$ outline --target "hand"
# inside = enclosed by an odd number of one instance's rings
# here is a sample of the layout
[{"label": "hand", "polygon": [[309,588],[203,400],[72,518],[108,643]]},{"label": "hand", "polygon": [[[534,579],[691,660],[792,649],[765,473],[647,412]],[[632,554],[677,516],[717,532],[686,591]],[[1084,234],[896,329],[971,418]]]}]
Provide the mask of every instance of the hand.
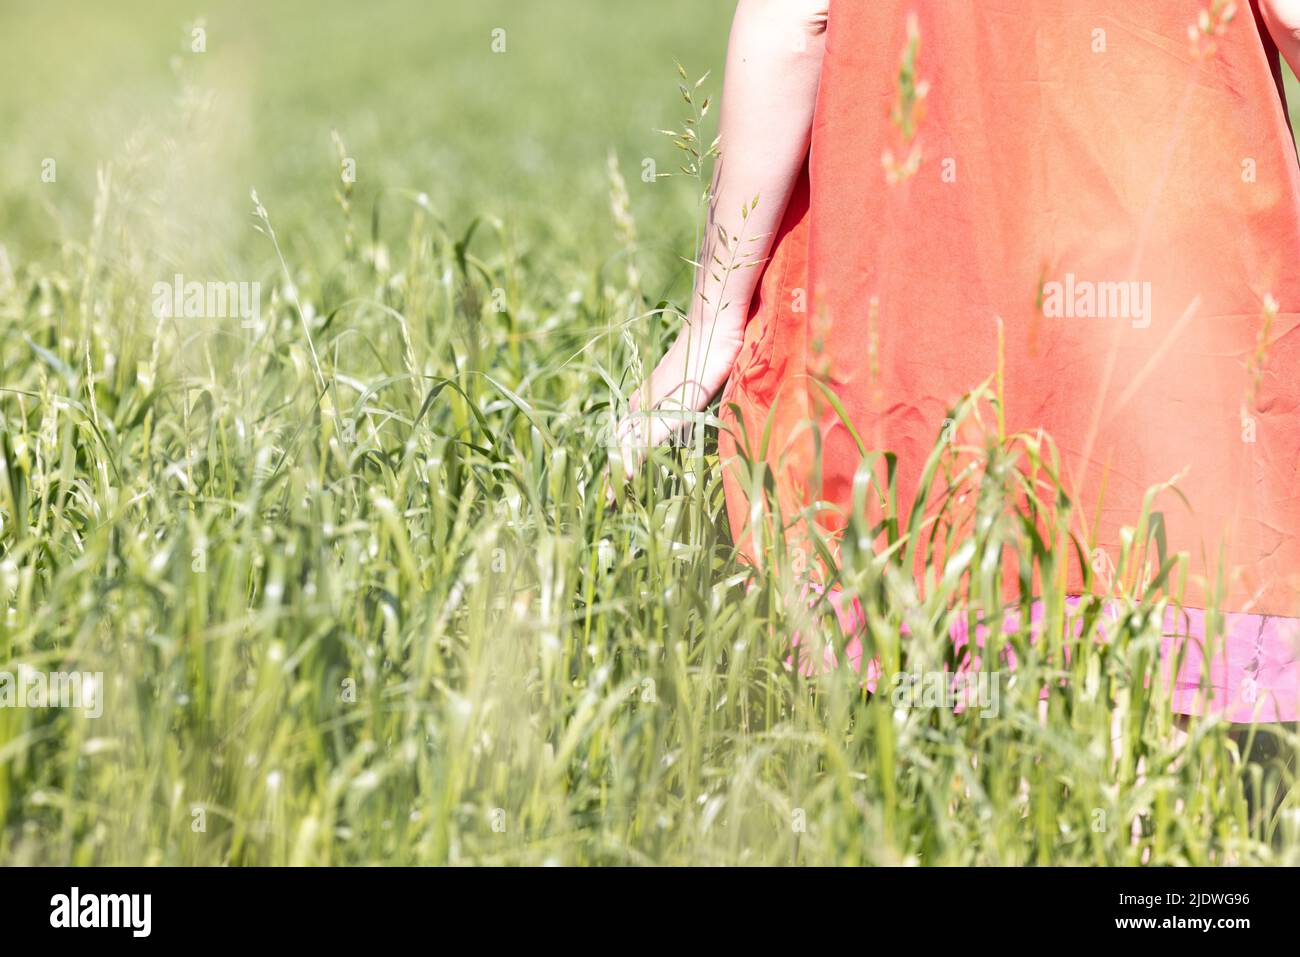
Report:
[{"label": "hand", "polygon": [[[677,437],[687,428],[704,428],[703,413],[728,378],[743,341],[744,329],[735,310],[706,324],[689,322],[657,366],[647,383],[635,391],[630,399],[628,413],[614,425],[608,444],[609,462],[605,470],[607,505],[614,502],[613,481],[628,482],[652,449]],[[649,411],[643,411],[641,405],[647,397],[653,401]]]},{"label": "hand", "polygon": [[614,482],[627,483],[631,480],[652,449],[678,437],[685,428],[703,428],[701,411],[682,408],[673,409],[671,403],[661,403],[659,407],[648,411],[640,411],[640,395],[634,395],[629,403],[629,412],[614,425],[608,444],[609,458],[604,471],[606,486],[606,504],[611,507],[615,501]]}]

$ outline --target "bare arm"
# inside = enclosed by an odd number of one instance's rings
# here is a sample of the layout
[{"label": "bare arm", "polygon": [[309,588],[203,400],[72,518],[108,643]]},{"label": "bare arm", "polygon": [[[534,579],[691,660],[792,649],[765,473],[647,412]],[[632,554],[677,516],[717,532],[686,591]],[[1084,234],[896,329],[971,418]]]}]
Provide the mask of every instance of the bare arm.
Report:
[{"label": "bare arm", "polygon": [[1260,0],[1260,8],[1273,39],[1282,55],[1295,73],[1300,76],[1300,0]]},{"label": "bare arm", "polygon": [[[762,269],[745,267],[766,259],[807,154],[824,47],[828,0],[739,0],[728,47],[719,131],[721,155],[715,174],[712,208],[690,307],[683,328],[646,383],[642,384],[630,402],[631,409],[703,410],[724,383],[741,347],[747,313]],[[678,427],[665,416],[648,419],[634,414],[619,425],[619,439],[625,472],[630,475],[646,446],[662,443]],[[728,251],[718,240],[719,229],[740,240]],[[759,203],[746,217],[741,214],[757,197]]]}]

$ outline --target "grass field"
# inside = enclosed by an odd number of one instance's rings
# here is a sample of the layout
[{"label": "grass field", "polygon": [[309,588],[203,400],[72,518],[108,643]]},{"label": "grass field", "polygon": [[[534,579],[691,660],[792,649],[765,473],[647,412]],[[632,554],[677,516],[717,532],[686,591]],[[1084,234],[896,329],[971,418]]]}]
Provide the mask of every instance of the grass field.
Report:
[{"label": "grass field", "polygon": [[[0,864],[106,864],[689,864],[1300,863],[1300,789],[1283,761],[1243,759],[1254,744],[1209,718],[1176,735],[1153,660],[1166,592],[1132,587],[1146,554],[1142,528],[1114,583],[1128,610],[1102,645],[1092,616],[1069,642],[1008,638],[1021,663],[988,712],[922,706],[866,691],[848,670],[808,679],[786,668],[780,635],[816,629],[782,605],[789,569],[749,579],[728,541],[716,456],[662,450],[613,510],[604,506],[605,441],[613,389],[627,392],[676,327],[660,301],[683,307],[699,216],[699,183],[684,177],[642,181],[645,159],[675,173],[681,154],[656,129],[681,127],[677,59],[696,77],[720,64],[729,5],[666,0],[654,4],[334,2],[151,4],[34,4],[0,13],[0,218],[0,602],[0,670],[102,672],[102,716],[71,708],[0,707]],[[844,580],[867,604],[886,674],[934,674],[952,654],[946,638],[959,591],[999,608],[998,555],[1011,549],[1052,582],[1064,549],[1036,547],[1013,503],[1014,461],[1051,463],[1051,447],[1013,438],[935,455],[943,475],[963,461],[980,534],[950,541],[922,596],[900,570],[907,549],[928,547],[903,524],[898,555],[847,554]],[[157,316],[154,285],[174,278],[261,284],[259,316]],[[1049,616],[1064,617],[1062,595],[1047,594]]]}]

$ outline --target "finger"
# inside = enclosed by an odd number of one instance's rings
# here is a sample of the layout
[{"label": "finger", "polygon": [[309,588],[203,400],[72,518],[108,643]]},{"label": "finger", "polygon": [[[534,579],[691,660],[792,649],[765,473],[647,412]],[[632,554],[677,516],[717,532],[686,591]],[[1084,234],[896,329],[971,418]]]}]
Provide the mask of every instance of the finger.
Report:
[{"label": "finger", "polygon": [[624,481],[630,481],[644,456],[643,442],[641,435],[643,429],[644,417],[635,413],[622,420],[619,424],[616,446],[616,455]]},{"label": "finger", "polygon": [[602,469],[600,475],[600,481],[603,488],[603,497],[607,508],[611,507],[614,502],[614,497],[609,465],[607,463]]}]

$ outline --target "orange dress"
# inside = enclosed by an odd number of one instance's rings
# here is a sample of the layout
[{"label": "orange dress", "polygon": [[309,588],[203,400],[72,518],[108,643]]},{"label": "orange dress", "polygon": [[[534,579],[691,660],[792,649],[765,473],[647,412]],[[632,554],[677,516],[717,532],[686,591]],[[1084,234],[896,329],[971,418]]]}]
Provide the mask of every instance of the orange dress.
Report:
[{"label": "orange dress", "polygon": [[[1191,554],[1187,606],[1207,607],[1196,576],[1227,575],[1219,608],[1238,614],[1236,630],[1214,679],[1230,699],[1247,678],[1268,695],[1273,718],[1295,720],[1300,668],[1300,408],[1300,168],[1284,100],[1278,52],[1252,3],[1222,24],[1213,0],[1044,0],[1012,5],[986,0],[951,3],[833,0],[809,158],[755,296],[742,349],[722,399],[724,476],[731,528],[741,551],[754,559],[748,484],[736,453],[768,461],[785,516],[821,499],[849,510],[860,451],[813,377],[832,389],[867,446],[895,452],[903,515],[952,405],[996,372],[1001,319],[1005,432],[1046,430],[1062,454],[1062,479],[1078,504],[1079,535],[1096,554],[1118,560],[1121,527],[1135,524],[1148,488],[1176,477],[1185,500],[1160,498],[1170,550]],[[907,77],[899,78],[912,10],[921,49]],[[817,522],[832,538],[844,522],[828,511]],[[903,94],[909,80],[922,85],[910,109]],[[1208,9],[1208,31],[1188,32]],[[1071,591],[1082,588],[1082,569],[1072,569]]]}]

